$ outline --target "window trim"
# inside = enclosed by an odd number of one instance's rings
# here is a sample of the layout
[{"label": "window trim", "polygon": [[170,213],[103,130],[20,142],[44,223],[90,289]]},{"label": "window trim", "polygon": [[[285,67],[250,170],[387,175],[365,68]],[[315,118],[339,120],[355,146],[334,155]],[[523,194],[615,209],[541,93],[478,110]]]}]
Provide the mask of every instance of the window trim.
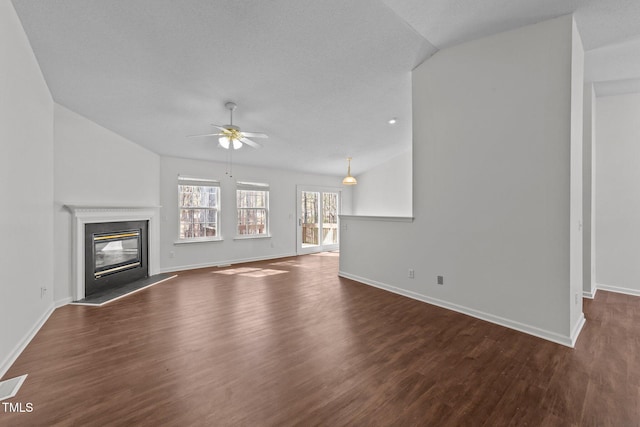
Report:
[{"label": "window trim", "polygon": [[[222,209],[221,202],[221,188],[220,181],[213,179],[178,175],[178,199],[177,204],[178,214],[178,228],[177,232],[178,236],[174,243],[175,244],[184,244],[223,241],[224,240],[221,232],[221,213]],[[180,193],[179,189],[181,185],[187,185],[207,187],[217,187],[217,195],[216,208],[203,208],[216,211],[216,236],[208,237],[192,237],[180,238],[180,214],[181,210],[191,208],[180,205]]]},{"label": "window trim", "polygon": [[[270,221],[270,185],[265,183],[237,181],[236,186],[236,223],[234,240],[241,240],[256,239],[271,238]],[[239,229],[238,214],[240,210],[246,210],[248,209],[257,209],[264,210],[265,214],[265,232],[260,234],[238,234]],[[238,207],[238,191],[260,191],[265,192],[265,208],[242,208]]]}]

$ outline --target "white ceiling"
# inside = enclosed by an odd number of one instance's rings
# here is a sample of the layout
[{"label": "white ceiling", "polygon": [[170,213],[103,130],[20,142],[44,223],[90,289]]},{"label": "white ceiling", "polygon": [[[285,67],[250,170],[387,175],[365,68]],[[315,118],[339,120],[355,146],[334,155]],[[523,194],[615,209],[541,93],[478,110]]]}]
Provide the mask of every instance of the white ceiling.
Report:
[{"label": "white ceiling", "polygon": [[[223,104],[230,99],[238,104],[233,122],[246,131],[266,132],[270,136],[259,150],[244,148],[234,152],[234,162],[285,169],[339,175],[345,173],[347,156],[353,156],[352,173],[357,174],[411,148],[411,69],[440,49],[476,38],[573,12],[586,48],[586,79],[594,82],[599,96],[640,90],[640,0],[156,0],[13,0],[55,101],[109,129],[160,154],[188,158],[225,161],[227,153],[213,138],[185,138],[189,134],[209,133],[211,123],[227,124],[229,115]],[[386,123],[392,116],[400,120],[395,126]]]}]

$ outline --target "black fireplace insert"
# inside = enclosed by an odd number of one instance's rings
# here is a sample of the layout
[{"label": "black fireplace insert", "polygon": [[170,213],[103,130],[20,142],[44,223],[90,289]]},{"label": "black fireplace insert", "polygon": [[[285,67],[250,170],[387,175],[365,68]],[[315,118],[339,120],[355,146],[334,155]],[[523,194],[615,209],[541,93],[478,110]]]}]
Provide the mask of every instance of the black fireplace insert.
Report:
[{"label": "black fireplace insert", "polygon": [[124,222],[90,223],[85,225],[85,296],[101,291],[130,283],[148,276],[148,221],[128,221]]}]

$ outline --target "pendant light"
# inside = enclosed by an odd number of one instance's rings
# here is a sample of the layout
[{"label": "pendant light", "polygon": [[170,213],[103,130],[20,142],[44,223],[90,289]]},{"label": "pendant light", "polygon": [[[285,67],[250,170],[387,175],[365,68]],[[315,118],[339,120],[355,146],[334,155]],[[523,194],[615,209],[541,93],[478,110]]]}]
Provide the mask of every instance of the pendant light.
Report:
[{"label": "pendant light", "polygon": [[353,158],[349,157],[347,158],[348,162],[348,172],[346,177],[342,180],[343,185],[355,185],[357,184],[357,180],[352,176],[351,177],[350,167],[350,163],[352,159]]}]

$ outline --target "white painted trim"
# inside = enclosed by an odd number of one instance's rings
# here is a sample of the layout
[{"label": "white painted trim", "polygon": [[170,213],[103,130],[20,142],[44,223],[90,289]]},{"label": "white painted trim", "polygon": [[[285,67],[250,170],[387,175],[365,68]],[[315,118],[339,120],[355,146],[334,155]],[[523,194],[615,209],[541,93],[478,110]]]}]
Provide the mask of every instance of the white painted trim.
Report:
[{"label": "white painted trim", "polygon": [[218,238],[202,238],[180,239],[173,242],[174,245],[181,245],[186,244],[201,243],[218,242],[222,242],[225,240],[221,237],[216,237]]},{"label": "white painted trim", "polygon": [[244,240],[265,239],[270,239],[273,237],[269,234],[264,235],[257,234],[259,235],[239,235],[234,237],[233,240],[237,240],[240,241]]},{"label": "white painted trim", "polygon": [[574,327],[572,332],[571,335],[571,343],[570,347],[572,348],[575,347],[578,337],[582,330],[586,322],[585,318],[584,313],[580,313],[580,317],[578,321]]},{"label": "white painted trim", "polygon": [[4,395],[0,395],[0,401],[12,398],[16,396],[19,390],[29,374],[25,374],[18,377],[13,378],[0,382],[0,389],[7,384],[13,383],[12,387],[8,394]]},{"label": "white painted trim", "polygon": [[597,292],[597,288],[594,288],[592,292],[587,291],[583,291],[583,297],[586,298],[590,299],[594,299]]},{"label": "white painted trim", "polygon": [[414,221],[414,217],[387,216],[374,216],[352,215],[339,215],[339,219],[348,219],[359,220],[374,221],[397,222],[406,222],[410,223]]},{"label": "white painted trim", "polygon": [[397,294],[430,304],[471,316],[492,323],[512,329],[569,347],[573,347],[577,336],[574,338],[549,331],[508,319],[480,311],[456,304],[430,297],[383,283],[357,276],[339,270],[339,276],[353,280]]},{"label": "white painted trim", "polygon": [[160,249],[159,206],[94,206],[64,205],[74,216],[74,226],[72,231],[73,239],[73,254],[72,258],[73,266],[73,292],[72,299],[76,301],[85,299],[84,243],[84,232],[85,224],[116,221],[148,221],[148,273],[150,277],[160,272]]},{"label": "white painted trim", "polygon": [[635,296],[640,296],[640,290],[628,288],[613,286],[602,284],[597,284],[597,285],[596,289],[600,290],[613,292],[618,293]]},{"label": "white painted trim", "polygon": [[295,253],[286,253],[273,256],[260,257],[248,258],[229,260],[218,261],[209,263],[205,263],[188,265],[171,267],[162,269],[160,273],[169,273],[190,270],[203,268],[218,267],[224,267],[236,264],[259,261],[274,260],[282,258],[293,257],[298,255]]},{"label": "white painted trim", "polygon": [[72,302],[73,300],[73,298],[71,297],[67,297],[53,302],[56,309],[66,305]]},{"label": "white painted trim", "polygon": [[31,329],[14,348],[0,365],[0,378],[2,378],[17,359],[48,319],[55,309],[53,302],[49,307],[37,321]]},{"label": "white painted trim", "polygon": [[343,186],[338,187],[331,185],[314,185],[296,184],[296,191],[315,191],[324,192],[341,192],[345,190]]},{"label": "white painted trim", "polygon": [[70,305],[77,305],[97,307],[101,307],[112,302],[131,295],[138,292],[158,284],[169,280],[174,278],[179,275],[173,275],[173,276],[166,278],[150,284],[122,295],[100,304],[96,304],[77,302],[71,302]]}]

